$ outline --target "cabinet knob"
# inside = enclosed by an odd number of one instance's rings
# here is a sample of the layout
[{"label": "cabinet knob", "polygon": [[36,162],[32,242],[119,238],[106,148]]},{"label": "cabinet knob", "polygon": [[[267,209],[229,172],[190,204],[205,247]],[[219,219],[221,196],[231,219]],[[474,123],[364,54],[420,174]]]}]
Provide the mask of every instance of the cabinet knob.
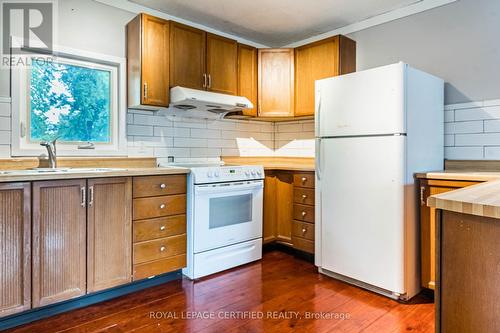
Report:
[{"label": "cabinet knob", "polygon": [[163,209],[167,206],[165,204],[161,204],[160,207],[160,209]]},{"label": "cabinet knob", "polygon": [[165,189],[166,188],[166,184],[162,183],[160,186],[161,189]]},{"label": "cabinet knob", "polygon": [[308,180],[307,179],[306,177],[302,177],[301,179],[302,183],[304,183]]},{"label": "cabinet knob", "polygon": [[302,197],[302,198],[304,201],[307,197],[307,195],[303,194]]},{"label": "cabinet knob", "polygon": [[163,252],[167,249],[166,248],[165,246],[161,246],[160,249],[161,252]]},{"label": "cabinet knob", "polygon": [[167,228],[165,226],[161,226],[160,229],[160,231],[163,231]]},{"label": "cabinet knob", "polygon": [[304,235],[305,233],[306,235],[307,229],[305,226],[302,230],[302,234]]},{"label": "cabinet knob", "polygon": [[304,211],[302,211],[301,215],[302,213],[302,217],[306,216],[307,213]]}]

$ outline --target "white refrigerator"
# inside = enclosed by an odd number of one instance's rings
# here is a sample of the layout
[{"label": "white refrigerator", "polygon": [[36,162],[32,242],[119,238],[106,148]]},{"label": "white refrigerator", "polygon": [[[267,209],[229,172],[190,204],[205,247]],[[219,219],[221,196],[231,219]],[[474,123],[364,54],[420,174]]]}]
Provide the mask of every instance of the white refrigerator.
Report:
[{"label": "white refrigerator", "polygon": [[376,292],[395,299],[406,300],[420,292],[419,236],[417,191],[414,178],[414,172],[442,169],[444,160],[444,83],[441,79],[413,68],[402,62],[391,65],[316,81],[316,113],[315,117],[316,155],[316,235],[315,263],[321,273]]}]

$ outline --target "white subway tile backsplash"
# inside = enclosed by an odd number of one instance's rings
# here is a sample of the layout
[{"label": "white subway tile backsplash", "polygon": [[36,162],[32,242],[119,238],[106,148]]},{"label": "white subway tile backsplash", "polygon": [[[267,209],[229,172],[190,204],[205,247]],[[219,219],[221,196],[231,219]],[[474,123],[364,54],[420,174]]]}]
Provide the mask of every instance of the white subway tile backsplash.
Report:
[{"label": "white subway tile backsplash", "polygon": [[196,138],[219,138],[221,137],[221,133],[220,130],[207,129],[203,129],[193,128],[195,129],[191,129],[191,137]]},{"label": "white subway tile backsplash", "polygon": [[467,109],[463,109],[455,110],[455,121],[483,120],[486,119],[500,119],[500,106],[493,106],[491,107],[477,108]]},{"label": "white subway tile backsplash", "polygon": [[478,134],[455,134],[455,146],[492,146],[500,144],[500,133],[482,133]]},{"label": "white subway tile backsplash", "polygon": [[444,121],[445,123],[449,122],[453,122],[455,120],[454,111],[455,110],[451,110],[449,111],[445,111],[444,114]]},{"label": "white subway tile backsplash", "polygon": [[[500,119],[496,120],[485,120],[484,123],[484,132],[500,132]],[[499,144],[500,146],[500,143]]]},{"label": "white subway tile backsplash", "polygon": [[0,157],[3,158],[9,158],[11,153],[10,146],[11,145],[0,145]]},{"label": "white subway tile backsplash", "polygon": [[3,144],[10,145],[11,141],[11,132],[9,131],[0,131],[0,144],[5,145]]},{"label": "white subway tile backsplash", "polygon": [[193,147],[202,148],[207,147],[207,139],[201,138],[184,138],[174,137],[174,147],[188,148]]},{"label": "white subway tile backsplash", "polygon": [[451,134],[445,134],[444,139],[445,148],[446,147],[450,147],[455,145],[455,135]]},{"label": "white subway tile backsplash", "polygon": [[154,132],[153,127],[151,126],[139,125],[135,125],[129,124],[127,127],[127,135],[131,135],[148,136],[153,136]]},{"label": "white subway tile backsplash", "polygon": [[484,159],[491,160],[500,160],[500,146],[491,146],[487,147],[484,147]]},{"label": "white subway tile backsplash", "polygon": [[444,130],[445,134],[449,134],[470,133],[482,133],[483,131],[483,121],[481,120],[479,121],[471,121],[459,122],[445,123],[444,126]]},{"label": "white subway tile backsplash", "polygon": [[195,158],[200,157],[211,157],[215,158],[221,156],[221,149],[219,148],[190,148],[190,156]]},{"label": "white subway tile backsplash", "polygon": [[456,159],[454,160],[467,159],[474,160],[483,159],[484,157],[483,151],[483,147],[445,147],[445,158],[448,159]]},{"label": "white subway tile backsplash", "polygon": [[0,117],[0,130],[10,131],[11,129],[11,117]]},{"label": "white subway tile backsplash", "polygon": [[0,103],[0,116],[5,117],[10,117],[11,113],[11,104],[9,103]]}]

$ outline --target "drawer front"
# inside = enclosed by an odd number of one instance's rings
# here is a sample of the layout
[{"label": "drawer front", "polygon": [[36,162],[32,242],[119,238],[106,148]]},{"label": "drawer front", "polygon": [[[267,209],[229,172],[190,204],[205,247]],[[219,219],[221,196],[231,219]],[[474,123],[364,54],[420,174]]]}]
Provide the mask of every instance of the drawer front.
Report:
[{"label": "drawer front", "polygon": [[307,239],[313,241],[314,239],[315,229],[314,231],[315,225],[310,223],[298,221],[293,221],[292,224],[292,235],[298,237]]},{"label": "drawer front", "polygon": [[144,264],[134,265],[133,270],[133,281],[139,280],[174,271],[181,269],[186,267],[186,255],[182,254],[168,258],[146,263]]},{"label": "drawer front", "polygon": [[187,249],[186,244],[186,234],[181,235],[143,242],[134,244],[133,247],[134,256],[133,257],[133,264],[139,264],[144,263],[150,261],[166,258],[186,253]]},{"label": "drawer front", "polygon": [[296,187],[295,189],[294,187],[294,203],[309,205],[314,205],[315,203],[315,189],[301,188]]},{"label": "drawer front", "polygon": [[309,206],[298,204],[294,204],[294,213],[293,218],[296,220],[303,221],[311,223],[315,223],[315,210],[314,206]]},{"label": "drawer front", "polygon": [[134,177],[133,182],[133,198],[159,196],[165,195],[182,194],[186,194],[186,175],[169,175],[167,176],[154,176],[138,177]]},{"label": "drawer front", "polygon": [[186,194],[180,195],[165,196],[146,198],[138,198],[133,200],[133,219],[138,220],[147,219],[165,216],[186,214]]},{"label": "drawer front", "polygon": [[139,242],[161,238],[177,235],[186,234],[186,215],[178,215],[176,216],[164,217],[145,220],[134,221],[133,228],[133,242]]},{"label": "drawer front", "polygon": [[293,247],[296,249],[309,253],[314,253],[314,241],[309,240],[299,237],[292,236]]},{"label": "drawer front", "polygon": [[310,188],[314,188],[315,186],[315,177],[314,173],[295,173],[294,176],[294,186],[301,187]]}]

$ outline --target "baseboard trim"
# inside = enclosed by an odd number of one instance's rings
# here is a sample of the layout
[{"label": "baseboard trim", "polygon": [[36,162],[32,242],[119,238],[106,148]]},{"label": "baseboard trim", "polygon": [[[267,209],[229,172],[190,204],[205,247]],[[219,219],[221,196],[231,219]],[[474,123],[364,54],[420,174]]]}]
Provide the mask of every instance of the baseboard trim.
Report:
[{"label": "baseboard trim", "polygon": [[40,308],[30,310],[0,319],[0,331],[26,324],[62,313],[74,310],[105,301],[138,291],[159,285],[182,278],[182,271],[177,271],[165,274],[149,279],[139,281],[107,290],[87,295],[74,299],[51,305]]},{"label": "baseboard trim", "polygon": [[280,251],[294,256],[299,259],[314,263],[314,254],[309,253],[296,249],[289,245],[286,245],[282,243],[278,242],[270,242],[272,243],[267,243],[263,245],[263,253],[275,251]]}]

